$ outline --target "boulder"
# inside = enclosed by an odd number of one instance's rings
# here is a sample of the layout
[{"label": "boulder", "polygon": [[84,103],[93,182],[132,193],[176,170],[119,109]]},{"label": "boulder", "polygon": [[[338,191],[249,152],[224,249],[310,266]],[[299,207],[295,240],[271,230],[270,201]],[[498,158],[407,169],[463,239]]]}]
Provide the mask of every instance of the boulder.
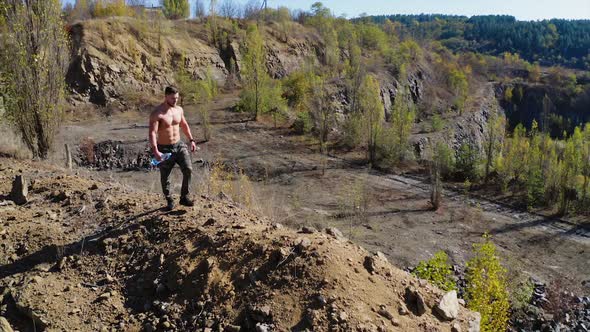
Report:
[{"label": "boulder", "polygon": [[453,290],[448,292],[442,297],[438,303],[435,308],[436,312],[445,320],[453,320],[458,317],[459,309],[459,305],[457,297],[457,291]]}]

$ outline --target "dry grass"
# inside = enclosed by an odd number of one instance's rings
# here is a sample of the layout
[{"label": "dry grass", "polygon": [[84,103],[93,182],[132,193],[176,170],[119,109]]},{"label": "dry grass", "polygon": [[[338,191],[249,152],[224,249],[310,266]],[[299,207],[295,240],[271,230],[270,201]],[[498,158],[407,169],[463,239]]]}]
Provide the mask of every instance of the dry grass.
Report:
[{"label": "dry grass", "polygon": [[202,172],[201,185],[199,186],[201,193],[206,194],[212,197],[227,196],[232,200],[248,209],[255,211],[259,210],[255,200],[256,195],[251,181],[247,175],[239,168],[232,170],[228,169],[221,161],[217,160]]},{"label": "dry grass", "polygon": [[26,146],[22,141],[18,135],[6,124],[0,123],[0,129],[3,133],[3,135],[0,135],[0,156],[5,157],[11,157],[19,160],[28,159],[32,158],[32,155]]}]

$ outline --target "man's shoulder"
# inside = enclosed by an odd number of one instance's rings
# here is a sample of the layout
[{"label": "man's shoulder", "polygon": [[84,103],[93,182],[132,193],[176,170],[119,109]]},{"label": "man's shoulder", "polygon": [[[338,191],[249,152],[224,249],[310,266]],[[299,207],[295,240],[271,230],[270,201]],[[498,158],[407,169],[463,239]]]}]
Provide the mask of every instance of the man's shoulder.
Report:
[{"label": "man's shoulder", "polygon": [[154,107],[151,113],[150,114],[150,118],[155,118],[159,117],[162,113],[161,109],[161,105],[157,105],[159,106]]}]

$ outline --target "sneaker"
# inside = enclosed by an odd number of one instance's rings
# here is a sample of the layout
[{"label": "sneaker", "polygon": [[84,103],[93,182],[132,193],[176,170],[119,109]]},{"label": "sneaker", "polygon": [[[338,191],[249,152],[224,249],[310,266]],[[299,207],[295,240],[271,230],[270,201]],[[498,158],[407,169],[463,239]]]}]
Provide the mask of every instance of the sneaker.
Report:
[{"label": "sneaker", "polygon": [[191,200],[187,197],[181,197],[180,202],[181,205],[185,206],[190,207],[194,206],[194,201]]},{"label": "sneaker", "polygon": [[166,211],[171,211],[173,210],[175,205],[173,200],[170,198],[165,199],[167,200],[167,204],[165,208]]}]

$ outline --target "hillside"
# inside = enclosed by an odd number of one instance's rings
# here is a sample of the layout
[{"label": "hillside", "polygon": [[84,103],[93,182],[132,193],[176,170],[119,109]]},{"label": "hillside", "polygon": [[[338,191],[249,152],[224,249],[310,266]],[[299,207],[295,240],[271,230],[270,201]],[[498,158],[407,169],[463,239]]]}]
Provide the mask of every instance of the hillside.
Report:
[{"label": "hillside", "polygon": [[556,19],[537,21],[519,21],[515,17],[507,15],[488,15],[468,17],[464,16],[429,14],[420,15],[390,15],[368,16],[357,20],[367,20],[382,24],[387,20],[398,23],[402,34],[421,39],[431,39],[438,40],[446,46],[455,51],[464,52],[479,52],[494,55],[500,55],[505,52],[518,53],[522,57],[532,62],[538,61],[547,66],[555,65],[590,70],[590,58],[588,52],[590,45],[590,20],[576,20]]},{"label": "hillside", "polygon": [[46,164],[1,159],[0,192],[7,198],[13,177],[20,174],[28,180],[28,202],[20,207],[4,199],[0,208],[0,266],[0,301],[3,305],[0,315],[4,316],[15,329],[26,331],[34,329],[98,331],[117,330],[158,330],[181,331],[199,328],[228,331],[304,331],[446,331],[478,331],[479,327],[468,327],[476,316],[458,304],[458,317],[449,321],[442,319],[435,307],[445,293],[391,265],[381,253],[371,253],[343,237],[337,229],[316,230],[308,227],[296,231],[246,211],[232,201],[210,197],[199,197],[195,207],[167,213],[158,210],[158,195],[137,192],[116,183],[107,183],[85,176],[78,176]]}]

